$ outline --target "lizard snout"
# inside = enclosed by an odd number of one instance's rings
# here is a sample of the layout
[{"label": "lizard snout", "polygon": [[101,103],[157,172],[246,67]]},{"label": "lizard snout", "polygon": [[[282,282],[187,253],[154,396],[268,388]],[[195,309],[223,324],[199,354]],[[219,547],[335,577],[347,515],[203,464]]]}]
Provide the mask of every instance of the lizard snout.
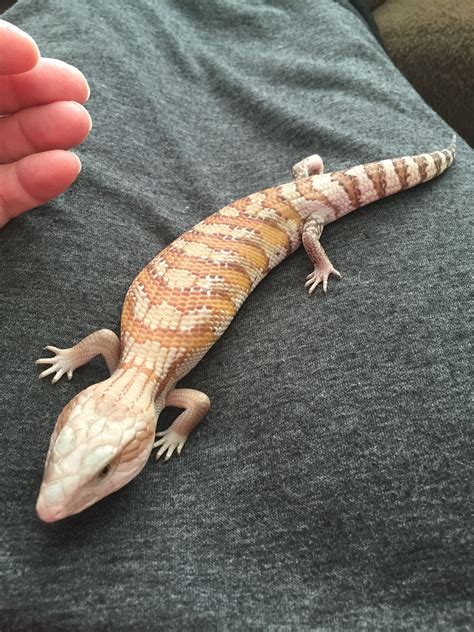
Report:
[{"label": "lizard snout", "polygon": [[45,504],[43,499],[40,495],[36,507],[36,511],[39,518],[44,522],[51,523],[66,517],[67,513],[64,507],[60,505],[53,506],[49,507]]}]

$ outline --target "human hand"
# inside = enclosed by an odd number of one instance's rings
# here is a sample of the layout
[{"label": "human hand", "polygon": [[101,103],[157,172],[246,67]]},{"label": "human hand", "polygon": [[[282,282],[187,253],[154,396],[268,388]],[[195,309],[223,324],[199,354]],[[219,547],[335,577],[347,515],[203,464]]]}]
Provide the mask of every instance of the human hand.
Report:
[{"label": "human hand", "polygon": [[7,22],[0,20],[0,228],[13,218],[57,196],[70,186],[80,172],[81,165],[78,157],[66,150],[80,143],[87,137],[92,125],[90,116],[82,105],[89,97],[89,87],[82,73],[74,67],[55,59],[41,58],[37,45],[30,36]]}]

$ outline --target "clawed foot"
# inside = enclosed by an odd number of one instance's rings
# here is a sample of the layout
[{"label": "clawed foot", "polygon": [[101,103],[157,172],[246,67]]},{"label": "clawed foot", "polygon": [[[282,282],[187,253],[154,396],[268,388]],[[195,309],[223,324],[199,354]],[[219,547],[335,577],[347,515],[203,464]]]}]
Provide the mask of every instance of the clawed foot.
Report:
[{"label": "clawed foot", "polygon": [[165,461],[169,460],[176,449],[179,456],[187,439],[187,436],[177,433],[169,428],[163,432],[159,432],[155,435],[162,438],[155,442],[153,447],[159,447],[155,457],[158,461],[162,456],[166,451]]},{"label": "clawed foot", "polygon": [[341,278],[341,274],[328,262],[328,265],[322,268],[318,267],[315,267],[314,271],[307,276],[307,280],[304,287],[309,287],[309,294],[311,295],[319,284],[322,282],[323,291],[326,295],[327,291],[328,278],[333,273],[336,277]]},{"label": "clawed foot", "polygon": [[52,379],[52,383],[56,383],[64,374],[67,374],[68,379],[71,380],[73,375],[73,371],[77,367],[73,364],[69,349],[62,349],[51,346],[47,346],[46,349],[56,354],[56,355],[49,358],[41,358],[36,361],[37,365],[46,364],[50,364],[51,367],[42,372],[39,376],[40,379],[46,377],[51,374],[56,373]]}]

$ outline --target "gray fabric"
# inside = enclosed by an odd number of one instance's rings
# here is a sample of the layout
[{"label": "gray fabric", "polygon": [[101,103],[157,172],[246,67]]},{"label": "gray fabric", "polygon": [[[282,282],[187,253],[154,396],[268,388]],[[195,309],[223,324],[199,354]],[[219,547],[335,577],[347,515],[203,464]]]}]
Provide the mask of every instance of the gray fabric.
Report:
[{"label": "gray fabric", "polygon": [[48,527],[36,518],[34,508],[48,442],[58,411],[76,392],[107,375],[99,359],[75,373],[73,382],[39,383],[34,361],[47,343],[66,347],[101,326],[118,330],[121,303],[130,281],[154,254],[194,223],[237,197],[286,180],[292,164],[317,150],[329,169],[447,146],[452,133],[392,65],[363,21],[347,5],[330,1],[259,1],[73,2],[20,0],[5,16],[36,38],[45,56],[58,57],[80,67],[89,79],[92,95],[88,106],[95,128],[79,151],[84,170],[75,185],[57,200],[10,223],[1,233],[2,483],[1,630],[468,630],[468,348],[468,213],[474,195],[472,150],[461,141],[455,166],[438,180],[361,210],[327,228],[322,242],[344,279],[331,282],[328,297],[308,297],[302,285],[311,266],[302,250],[284,262],[254,291],[225,335],[183,383],[208,393],[213,403],[208,418],[189,439],[181,458],[160,465],[151,460],[135,482],[78,516]]}]

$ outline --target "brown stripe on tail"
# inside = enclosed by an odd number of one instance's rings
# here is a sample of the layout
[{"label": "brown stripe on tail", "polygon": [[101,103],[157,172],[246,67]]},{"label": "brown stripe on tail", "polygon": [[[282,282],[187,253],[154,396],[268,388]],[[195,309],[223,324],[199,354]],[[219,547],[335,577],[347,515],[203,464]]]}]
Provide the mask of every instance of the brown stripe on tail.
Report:
[{"label": "brown stripe on tail", "polygon": [[368,168],[372,165],[364,165],[364,172],[370,180],[379,198],[382,198],[386,196],[387,187],[387,183],[385,171],[384,167],[382,163],[373,163],[372,168]]}]

